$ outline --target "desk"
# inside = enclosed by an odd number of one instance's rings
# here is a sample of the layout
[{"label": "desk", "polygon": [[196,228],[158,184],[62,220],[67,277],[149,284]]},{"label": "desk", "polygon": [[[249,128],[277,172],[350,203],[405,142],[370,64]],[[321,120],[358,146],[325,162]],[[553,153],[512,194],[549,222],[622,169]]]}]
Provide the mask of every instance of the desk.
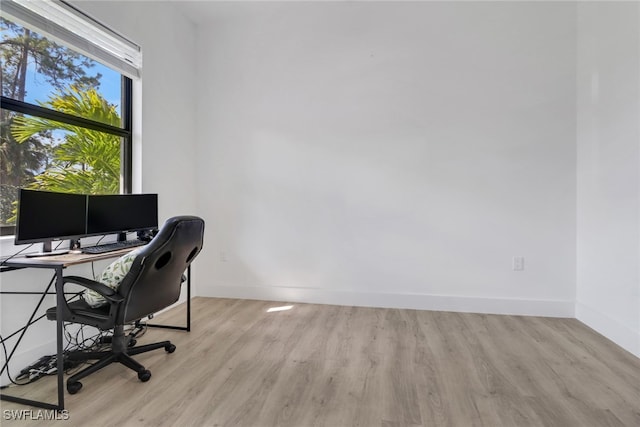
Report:
[{"label": "desk", "polygon": [[[121,250],[100,254],[69,254],[41,257],[18,257],[8,260],[2,264],[10,270],[28,268],[51,269],[55,271],[56,318],[57,368],[58,403],[54,404],[8,395],[0,394],[0,400],[23,404],[60,411],[64,409],[64,371],[63,348],[63,322],[62,305],[64,304],[63,271],[67,267],[121,256],[136,248],[126,248]],[[158,325],[146,325],[153,327],[162,327],[190,331],[191,274],[189,265],[187,272],[187,327]],[[53,277],[28,322],[31,323],[36,312],[54,281]],[[8,292],[0,291],[0,293],[22,293],[20,292]],[[15,346],[8,358],[12,356],[15,350]],[[26,331],[26,327],[22,332],[21,337]]]}]

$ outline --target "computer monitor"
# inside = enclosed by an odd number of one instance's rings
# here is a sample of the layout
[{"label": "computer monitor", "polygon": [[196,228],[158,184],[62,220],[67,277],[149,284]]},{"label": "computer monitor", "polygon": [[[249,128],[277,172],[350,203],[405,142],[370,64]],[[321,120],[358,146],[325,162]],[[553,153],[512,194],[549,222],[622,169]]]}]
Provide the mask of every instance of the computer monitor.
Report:
[{"label": "computer monitor", "polygon": [[77,238],[84,235],[86,231],[86,210],[87,196],[84,195],[20,189],[18,205],[15,238],[15,244],[21,244],[39,242],[43,242],[43,252],[51,252],[51,241]]},{"label": "computer monitor", "polygon": [[124,195],[89,195],[87,205],[87,235],[119,233],[130,231],[138,231],[154,229],[158,228],[158,194],[126,194]]}]

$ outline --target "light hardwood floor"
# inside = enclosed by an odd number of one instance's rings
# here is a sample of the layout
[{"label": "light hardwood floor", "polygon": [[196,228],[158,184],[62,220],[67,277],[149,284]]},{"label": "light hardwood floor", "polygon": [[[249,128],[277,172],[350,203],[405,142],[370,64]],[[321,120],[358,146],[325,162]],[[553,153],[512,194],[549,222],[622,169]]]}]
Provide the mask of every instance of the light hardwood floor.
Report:
[{"label": "light hardwood floor", "polygon": [[[191,333],[151,329],[142,338],[140,343],[171,339],[179,348],[171,355],[161,350],[136,357],[154,374],[148,383],[140,383],[134,372],[115,364],[83,380],[84,387],[77,395],[65,395],[69,419],[54,424],[68,426],[362,426],[394,427],[399,426],[640,426],[640,361],[576,320],[303,304],[294,304],[290,310],[267,313],[267,309],[287,304],[261,301],[205,298],[194,298]],[[34,384],[30,393],[48,394],[51,402],[55,395],[54,382],[49,377]],[[183,305],[157,317],[157,321],[174,325],[184,321]],[[40,421],[3,421],[2,426],[41,426],[53,423]],[[2,410],[28,408],[3,402]]]}]

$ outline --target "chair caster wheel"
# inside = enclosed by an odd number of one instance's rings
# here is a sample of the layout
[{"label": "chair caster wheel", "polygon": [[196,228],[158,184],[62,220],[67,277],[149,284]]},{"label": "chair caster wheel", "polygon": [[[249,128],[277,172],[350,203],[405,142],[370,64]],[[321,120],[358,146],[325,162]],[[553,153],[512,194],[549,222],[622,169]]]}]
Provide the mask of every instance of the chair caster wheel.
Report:
[{"label": "chair caster wheel", "polygon": [[176,350],[176,346],[172,344],[170,344],[166,346],[165,347],[166,352],[171,353],[172,353]]},{"label": "chair caster wheel", "polygon": [[151,377],[151,373],[150,371],[145,369],[139,372],[138,373],[138,377],[140,381],[144,382],[148,381]]},{"label": "chair caster wheel", "polygon": [[128,347],[133,347],[137,344],[137,340],[135,339],[131,339],[128,343]]},{"label": "chair caster wheel", "polygon": [[70,394],[76,394],[82,387],[83,386],[81,382],[68,382],[67,385],[67,390],[69,393]]}]

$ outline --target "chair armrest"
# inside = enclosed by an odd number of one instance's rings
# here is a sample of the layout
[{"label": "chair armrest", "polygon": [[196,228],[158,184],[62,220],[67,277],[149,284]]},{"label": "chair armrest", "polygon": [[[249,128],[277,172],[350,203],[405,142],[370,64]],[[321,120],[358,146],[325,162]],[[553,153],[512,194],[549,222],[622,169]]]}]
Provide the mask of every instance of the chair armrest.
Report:
[{"label": "chair armrest", "polygon": [[63,283],[72,283],[95,291],[104,297],[108,301],[117,303],[122,301],[125,299],[120,295],[113,289],[97,281],[83,277],[77,276],[65,276],[63,279]]}]

